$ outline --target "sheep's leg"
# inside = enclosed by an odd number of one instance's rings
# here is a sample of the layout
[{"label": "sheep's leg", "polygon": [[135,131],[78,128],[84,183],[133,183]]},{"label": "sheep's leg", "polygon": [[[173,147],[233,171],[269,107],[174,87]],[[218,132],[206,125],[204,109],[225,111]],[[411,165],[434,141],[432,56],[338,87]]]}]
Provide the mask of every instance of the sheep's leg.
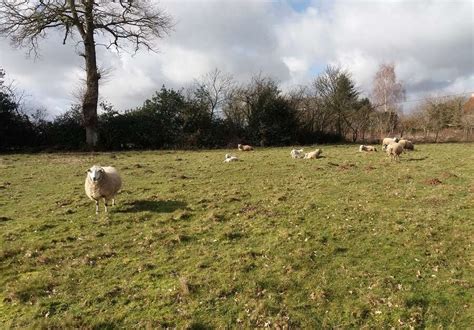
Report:
[{"label": "sheep's leg", "polygon": [[108,211],[108,207],[107,209],[108,204],[107,206],[108,201],[104,198],[104,203],[105,211],[107,214]]},{"label": "sheep's leg", "polygon": [[115,206],[115,198],[113,198],[112,201],[112,206]]},{"label": "sheep's leg", "polygon": [[99,212],[99,204],[98,200],[95,200],[96,212],[97,215]]}]

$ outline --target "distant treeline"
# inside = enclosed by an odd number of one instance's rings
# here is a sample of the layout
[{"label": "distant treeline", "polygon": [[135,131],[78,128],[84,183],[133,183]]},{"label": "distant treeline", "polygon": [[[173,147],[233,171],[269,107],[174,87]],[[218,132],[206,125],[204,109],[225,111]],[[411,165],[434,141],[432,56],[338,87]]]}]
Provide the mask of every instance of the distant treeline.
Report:
[{"label": "distant treeline", "polygon": [[[388,134],[414,134],[418,132],[436,132],[436,137],[445,127],[458,127],[466,130],[466,134],[472,133],[472,117],[462,111],[465,100],[461,98],[427,103],[408,117],[401,117],[399,110],[372,104],[368,98],[361,98],[349,73],[337,68],[330,67],[309,86],[302,87],[285,94],[281,92],[277,82],[268,77],[254,76],[248,84],[237,86],[230,77],[216,70],[187,90],[175,90],[163,87],[136,109],[118,112],[109,103],[102,103],[99,119],[99,148],[103,150],[138,149],[199,148],[233,147],[238,143],[246,143],[261,146],[297,145],[346,141],[366,141]],[[13,95],[5,89],[0,92],[0,150],[38,149],[77,150],[85,149],[85,131],[82,125],[81,108],[77,105],[52,120],[46,120],[42,111],[29,116],[22,112]]]}]

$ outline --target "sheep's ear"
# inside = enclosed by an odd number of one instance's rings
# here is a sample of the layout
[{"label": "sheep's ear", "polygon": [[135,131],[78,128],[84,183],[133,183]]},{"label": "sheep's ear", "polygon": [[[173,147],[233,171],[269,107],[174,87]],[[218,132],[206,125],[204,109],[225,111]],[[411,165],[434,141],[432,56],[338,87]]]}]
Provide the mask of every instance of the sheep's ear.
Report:
[{"label": "sheep's ear", "polygon": [[91,170],[89,169],[87,169],[85,173],[91,173]]}]

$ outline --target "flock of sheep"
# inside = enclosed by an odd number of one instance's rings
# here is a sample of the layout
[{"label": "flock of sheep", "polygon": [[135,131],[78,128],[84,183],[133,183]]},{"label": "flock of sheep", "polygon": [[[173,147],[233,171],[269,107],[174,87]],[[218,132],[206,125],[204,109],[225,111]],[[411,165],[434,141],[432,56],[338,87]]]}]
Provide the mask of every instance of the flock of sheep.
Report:
[{"label": "flock of sheep", "polygon": [[384,138],[382,143],[382,147],[384,151],[386,151],[392,160],[399,160],[399,157],[402,152],[406,149],[407,150],[414,150],[414,144],[410,141],[405,139],[391,138]]},{"label": "flock of sheep", "polygon": [[[305,153],[304,153],[303,149],[293,149],[290,153],[291,157],[295,159],[303,158],[306,159],[314,159],[319,158],[322,153],[322,149],[317,149],[311,152]],[[224,162],[226,163],[230,162],[239,161],[238,157],[234,155],[226,154],[225,157]],[[238,144],[238,150],[241,151],[253,151],[253,147],[249,145],[246,145]]]},{"label": "flock of sheep", "polygon": [[[86,194],[91,200],[95,202],[96,210],[97,215],[99,211],[99,201],[103,199],[105,210],[107,213],[109,201],[112,201],[112,205],[115,205],[115,197],[122,185],[122,180],[117,170],[111,166],[103,167],[95,165],[87,170],[87,175],[85,181],[85,190]],[[384,138],[382,144],[382,148],[389,156],[393,160],[398,160],[401,153],[405,150],[414,150],[414,144],[409,140],[394,138]],[[295,159],[316,159],[321,157],[322,151],[320,148],[305,154],[303,149],[294,149],[290,151],[290,156]],[[360,152],[376,152],[377,150],[375,146],[362,145],[358,148]],[[234,155],[226,154],[224,161],[225,163],[239,161],[238,157]],[[252,151],[253,147],[249,145],[238,144],[238,151]]]}]

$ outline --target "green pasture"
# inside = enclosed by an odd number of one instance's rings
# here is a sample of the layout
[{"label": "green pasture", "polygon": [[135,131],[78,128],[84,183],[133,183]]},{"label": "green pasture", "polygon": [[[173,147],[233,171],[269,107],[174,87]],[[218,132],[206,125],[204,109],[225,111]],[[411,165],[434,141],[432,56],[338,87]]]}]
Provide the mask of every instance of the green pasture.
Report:
[{"label": "green pasture", "polygon": [[[290,148],[263,148],[245,153],[232,150],[119,152],[115,153],[15,154],[0,155],[0,320],[1,328],[249,328],[260,327],[283,328],[446,328],[465,329],[474,327],[473,273],[474,203],[474,144],[427,144],[417,145],[415,151],[402,154],[400,162],[393,162],[383,153],[359,153],[356,145],[322,145],[323,158],[314,160],[290,159]],[[94,164],[115,166],[123,177],[123,188],[108,215],[104,214],[102,203],[99,216],[95,216],[95,206],[84,194],[85,171]],[[225,152],[239,156],[241,162],[223,163]]]}]

